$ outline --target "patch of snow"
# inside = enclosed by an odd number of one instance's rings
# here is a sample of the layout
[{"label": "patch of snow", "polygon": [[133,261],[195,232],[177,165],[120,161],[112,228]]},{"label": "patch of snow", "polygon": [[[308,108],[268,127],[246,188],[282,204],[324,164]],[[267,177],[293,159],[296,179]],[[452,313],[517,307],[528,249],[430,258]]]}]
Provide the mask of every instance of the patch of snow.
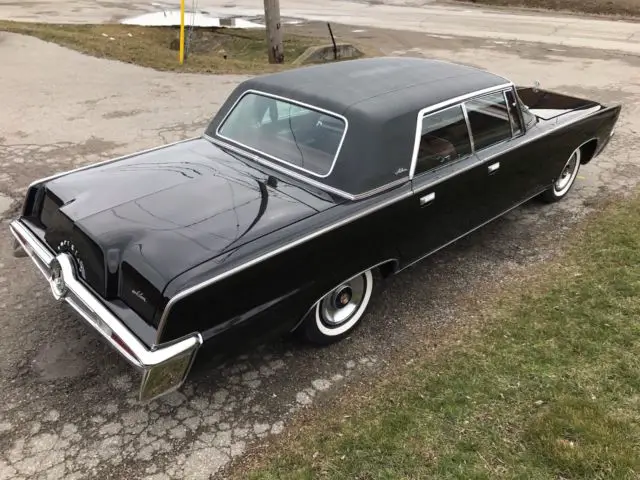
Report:
[{"label": "patch of snow", "polygon": [[[257,28],[264,28],[264,25],[240,18],[227,17],[223,18],[211,15],[205,12],[185,12],[185,26],[208,27],[226,27],[246,29]],[[159,12],[149,13],[123,19],[120,23],[128,25],[151,26],[180,26],[180,10],[176,9],[174,10],[164,10]]]}]

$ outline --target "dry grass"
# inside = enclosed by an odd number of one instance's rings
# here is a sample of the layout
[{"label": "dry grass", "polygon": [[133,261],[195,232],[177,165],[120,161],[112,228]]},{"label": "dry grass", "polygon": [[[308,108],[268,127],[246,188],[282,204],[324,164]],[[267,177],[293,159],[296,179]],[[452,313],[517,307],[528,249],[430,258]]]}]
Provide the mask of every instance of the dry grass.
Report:
[{"label": "dry grass", "polygon": [[460,0],[458,1],[477,4],[507,7],[516,7],[531,8],[562,11],[567,11],[578,13],[602,15],[625,16],[640,16],[640,0]]},{"label": "dry grass", "polygon": [[179,32],[178,28],[164,27],[144,27],[115,24],[93,25],[61,25],[0,21],[0,30],[32,36],[76,50],[89,55],[135,64],[160,70],[187,72],[253,74],[269,72],[291,67],[291,63],[310,46],[327,42],[310,37],[287,34],[284,41],[285,65],[270,65],[267,60],[267,51],[265,33],[261,30],[247,30],[224,28],[209,28],[195,29],[192,39],[192,47],[185,63],[181,66],[178,61],[178,52],[171,48],[171,43],[177,40]]}]

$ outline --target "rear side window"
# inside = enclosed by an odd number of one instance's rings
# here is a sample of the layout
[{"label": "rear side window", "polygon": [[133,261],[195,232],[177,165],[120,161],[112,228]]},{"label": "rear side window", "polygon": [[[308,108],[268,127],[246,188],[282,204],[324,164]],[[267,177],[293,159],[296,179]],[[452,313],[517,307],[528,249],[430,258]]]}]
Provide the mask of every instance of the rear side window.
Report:
[{"label": "rear side window", "polygon": [[475,149],[477,151],[508,139],[512,137],[511,125],[504,94],[500,91],[477,98],[466,102],[466,107],[474,143]]},{"label": "rear side window", "polygon": [[468,129],[463,111],[461,106],[455,106],[423,117],[421,137],[417,156],[415,175],[460,159],[471,154],[471,146]]}]

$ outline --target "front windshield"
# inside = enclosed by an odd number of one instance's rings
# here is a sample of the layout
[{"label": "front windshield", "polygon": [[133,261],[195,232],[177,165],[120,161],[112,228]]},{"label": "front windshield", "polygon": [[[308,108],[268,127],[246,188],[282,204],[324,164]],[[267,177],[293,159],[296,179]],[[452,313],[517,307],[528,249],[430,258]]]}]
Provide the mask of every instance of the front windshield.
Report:
[{"label": "front windshield", "polygon": [[217,131],[220,137],[261,154],[317,176],[324,177],[331,172],[346,130],[345,121],[341,118],[284,100],[251,92],[244,95],[237,103]]}]

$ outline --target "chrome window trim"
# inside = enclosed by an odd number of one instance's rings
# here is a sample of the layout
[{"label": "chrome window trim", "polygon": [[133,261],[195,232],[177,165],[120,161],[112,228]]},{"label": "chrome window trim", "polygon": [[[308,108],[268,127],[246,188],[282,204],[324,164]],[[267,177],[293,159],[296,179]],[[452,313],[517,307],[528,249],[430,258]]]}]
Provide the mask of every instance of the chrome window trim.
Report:
[{"label": "chrome window trim", "polygon": [[471,147],[471,155],[475,154],[475,142],[473,137],[473,133],[471,127],[467,109],[466,106],[466,102],[461,104],[461,106],[467,127],[467,130]]},{"label": "chrome window trim", "polygon": [[499,85],[468,93],[424,108],[419,111],[417,115],[413,152],[411,160],[409,175],[409,179],[412,180],[414,176],[422,128],[422,121],[427,114],[432,113],[445,107],[453,106],[456,104],[461,104],[465,101],[484,94],[496,92],[513,86],[512,81],[504,84]]},{"label": "chrome window trim", "polygon": [[[230,108],[216,128],[215,135],[242,148],[247,149],[258,154],[287,166],[314,176],[320,178],[326,178],[330,176],[333,171],[345,140],[349,127],[348,119],[343,115],[315,106],[286,97],[270,93],[255,89],[248,89],[242,93]],[[235,109],[240,101],[248,94],[253,94],[260,95],[307,108],[336,118],[345,122],[345,128],[329,170],[326,174],[322,175],[295,165],[282,159],[247,145],[243,144],[221,134],[220,130],[223,126],[230,115]]]},{"label": "chrome window trim", "polygon": [[[515,139],[513,137],[509,137],[498,142],[484,147],[477,152],[482,153],[490,149],[501,146],[505,144],[509,143]],[[501,154],[505,152],[503,152],[499,152],[495,154],[491,154],[488,158],[487,156],[483,161],[486,161],[496,155],[500,155]],[[504,151],[508,151],[510,149],[508,149]]]},{"label": "chrome window trim", "polygon": [[[460,174],[464,173],[472,169],[485,162],[487,160],[480,160],[474,154],[470,154],[453,162],[434,169],[423,172],[416,177],[415,176],[414,182],[443,169],[449,167],[454,169],[451,173],[419,186],[413,188],[413,193],[417,194],[425,190],[432,188],[445,181]],[[475,161],[464,167],[459,167],[457,170],[455,166],[460,164],[467,160],[475,158]]]},{"label": "chrome window trim", "polygon": [[[437,166],[422,172],[414,173],[414,178],[418,178],[426,174],[438,171],[451,165],[464,161],[475,154],[475,147],[466,110],[464,103],[456,104],[445,107],[435,112],[432,112],[424,115],[423,120],[428,117],[449,109],[460,108],[467,127],[467,131],[469,136],[469,143],[471,150],[469,154],[451,161],[442,165]],[[422,124],[421,122],[420,135],[420,139],[422,136]],[[417,167],[417,156],[416,158],[416,169]]]},{"label": "chrome window trim", "polygon": [[526,124],[523,110],[521,106],[517,92],[517,87],[515,84],[511,89],[516,107],[517,112],[519,116],[522,128],[522,137],[530,130]]},{"label": "chrome window trim", "polygon": [[509,90],[503,90],[502,95],[503,93],[503,99],[504,99],[510,126],[511,134],[511,138],[515,138],[515,133],[514,129],[513,120],[509,107],[509,103],[507,97],[507,91]]},{"label": "chrome window trim", "polygon": [[[436,185],[457,175],[465,172],[473,168],[484,161],[476,161],[469,166],[456,170],[450,174],[440,178],[430,183],[413,188],[414,193],[418,193]],[[415,183],[426,176],[437,172],[449,167],[453,168],[455,166],[475,157],[474,152],[449,163],[418,173],[413,182]]]},{"label": "chrome window trim", "polygon": [[[439,178],[424,185],[414,188],[414,195],[431,188],[458,175],[466,172],[481,165],[489,162],[499,156],[510,152],[515,149],[545,136],[565,126],[575,123],[585,117],[580,117],[563,125],[555,127],[547,131],[516,144],[511,147],[501,151],[493,153],[485,157],[476,157],[475,161],[469,165],[454,171],[448,175]],[[455,165],[472,157],[470,155],[439,168],[440,169]],[[598,142],[597,137],[593,137],[580,144],[577,148],[579,148],[594,140]],[[430,170],[417,177],[419,179],[422,175],[435,172],[437,170]],[[495,146],[503,144],[511,140],[507,140],[493,146]]]},{"label": "chrome window trim", "polygon": [[409,182],[408,176],[398,179],[376,188],[354,196],[353,200],[362,200],[383,192]]},{"label": "chrome window trim", "polygon": [[[514,105],[515,112],[518,118],[520,126],[520,133],[516,134],[513,130],[513,125],[512,128],[512,138],[518,138],[524,135],[527,131],[527,130],[519,103],[518,104],[516,93],[516,88],[517,87],[513,86],[508,89],[505,89],[503,93],[508,107],[509,105],[509,101],[507,95],[510,91],[513,97]],[[510,119],[511,117],[511,111],[509,110]]]},{"label": "chrome window trim", "polygon": [[233,151],[251,160],[297,179],[327,192],[335,194],[349,200],[353,200],[356,199],[356,195],[351,194],[342,190],[329,186],[323,183],[293,171],[284,167],[262,159],[259,155],[253,154],[233,145],[229,144],[207,134],[203,134],[203,137],[215,144],[219,146]]},{"label": "chrome window trim", "polygon": [[[483,157],[476,157],[475,161],[464,167],[460,168],[445,176],[438,178],[433,181],[417,187],[413,189],[415,195],[416,194],[433,187],[453,177],[466,172],[476,167],[491,161],[495,158],[541,138],[555,131],[578,122],[589,115],[588,111],[585,115],[578,117],[568,122],[539,133],[532,137],[523,139],[521,142],[515,143],[503,150],[495,152]],[[467,160],[475,155],[475,154],[466,156],[448,164],[421,173],[415,178],[419,179],[424,176],[438,171],[448,167],[452,167]],[[512,141],[514,139],[507,139],[488,148],[499,146]],[[598,140],[594,137],[580,144],[579,148],[593,140]],[[523,137],[525,135],[518,135],[516,139]]]},{"label": "chrome window trim", "polygon": [[249,159],[267,167],[290,176],[295,179],[308,184],[319,189],[353,201],[365,199],[371,196],[409,181],[408,177],[404,177],[390,182],[379,187],[355,195],[328,185],[283,167],[264,160],[256,154],[253,154],[208,135],[204,133],[203,137],[215,144],[219,146],[233,151]]},{"label": "chrome window trim", "polygon": [[[508,103],[506,100],[505,92],[510,89],[502,89],[503,98],[505,101],[505,107],[507,108],[507,112],[511,134],[510,136],[490,145],[485,146],[478,150],[475,149],[475,143],[473,151],[475,155],[478,151],[482,152],[488,149],[498,146],[502,145],[511,141],[515,138],[513,134],[513,128],[511,124],[511,118],[508,111]],[[470,102],[478,98],[489,95],[492,93],[498,93],[497,92],[490,92],[482,94],[467,100],[463,103],[465,112],[466,112],[466,103]],[[469,123],[470,135],[473,135],[471,127],[470,122]]]}]

